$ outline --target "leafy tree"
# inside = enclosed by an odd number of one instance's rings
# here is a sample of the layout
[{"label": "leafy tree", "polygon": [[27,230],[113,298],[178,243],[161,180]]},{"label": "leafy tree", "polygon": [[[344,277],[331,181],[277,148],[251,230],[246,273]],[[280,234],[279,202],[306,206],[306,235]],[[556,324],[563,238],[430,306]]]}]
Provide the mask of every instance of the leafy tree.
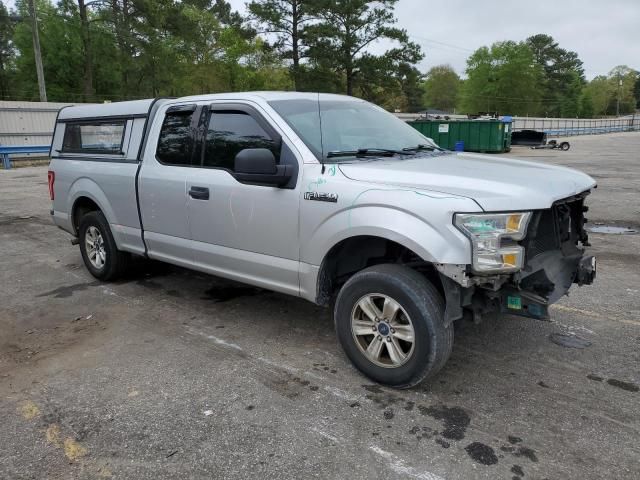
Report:
[{"label": "leafy tree", "polygon": [[[67,100],[83,100],[83,95],[73,96],[81,92],[82,76],[77,73],[83,71],[81,48],[81,41],[77,24],[67,24],[66,20],[48,0],[38,0],[36,4],[38,13],[40,38],[43,66],[49,101],[60,100],[64,94]],[[14,42],[16,48],[19,53],[15,61],[16,67],[15,86],[20,86],[14,91],[17,97],[33,100],[38,98],[38,86],[35,67],[35,61],[32,37],[32,28],[27,1],[16,2],[17,14],[21,19],[15,27]],[[65,6],[63,1],[60,5]]]},{"label": "leafy tree", "polygon": [[[403,53],[398,49],[391,49],[384,55],[375,55],[368,53],[363,54],[358,63],[358,79],[356,94],[360,97],[382,106],[391,111],[418,111],[423,108],[422,93],[420,86],[423,76],[411,63],[403,61]],[[340,91],[344,92],[344,85]]]},{"label": "leafy tree", "polygon": [[340,93],[344,92],[344,81],[343,76],[335,71],[332,63],[323,59],[315,59],[309,58],[306,62],[301,64],[297,73],[297,85],[296,90],[301,91],[306,91],[332,93]]},{"label": "leafy tree", "polygon": [[543,72],[542,85],[542,91],[544,111],[548,116],[575,116],[577,112],[577,105],[581,89],[585,82],[584,77],[583,63],[578,57],[578,53],[560,48],[558,43],[549,35],[539,34],[527,38],[526,42],[532,52],[535,63],[541,67]]},{"label": "leafy tree", "polygon": [[418,112],[424,108],[423,93],[421,84],[424,78],[418,69],[408,62],[398,64],[396,76],[399,83],[403,95],[406,100],[406,106],[402,111],[413,112]]},{"label": "leafy tree", "polygon": [[134,63],[139,53],[138,45],[141,38],[138,28],[133,27],[138,23],[140,13],[139,6],[144,3],[128,0],[108,0],[105,6],[99,12],[100,17],[105,26],[111,29],[114,36],[114,44],[117,48],[112,66],[119,78],[118,87],[113,91],[124,98],[136,89],[134,85],[135,70]]},{"label": "leafy tree", "polygon": [[634,112],[636,107],[636,100],[634,94],[634,90],[638,75],[636,71],[625,65],[620,65],[615,67],[609,72],[608,77],[610,88],[611,96],[607,113],[612,115],[617,113],[617,105],[619,99],[619,110],[620,114],[626,114]]},{"label": "leafy tree", "polygon": [[248,25],[246,19],[238,11],[233,11],[230,3],[225,0],[214,0],[210,7],[208,4],[213,0],[188,0],[184,3],[194,2],[196,5],[203,4],[203,9],[206,9],[217,17],[221,24],[231,28],[235,30],[237,34],[246,40],[253,40],[256,36],[256,30]]},{"label": "leafy tree", "polygon": [[504,41],[495,43],[490,47],[482,47],[477,50],[468,58],[466,72],[468,77],[464,84],[461,96],[462,108],[470,113],[483,111],[517,115],[528,115],[537,113],[540,105],[541,91],[540,84],[542,77],[541,67],[535,64],[532,53],[528,45],[523,42]]},{"label": "leafy tree", "polygon": [[458,91],[460,86],[460,78],[451,65],[439,65],[431,68],[427,73],[425,82],[423,83],[424,95],[424,102],[428,108],[433,108],[449,112],[453,111],[457,104]]},{"label": "leafy tree", "polygon": [[594,114],[594,104],[593,99],[590,92],[588,88],[584,88],[580,100],[580,107],[579,114],[580,118],[593,118]]},{"label": "leafy tree", "polygon": [[573,79],[567,86],[566,84],[564,94],[559,101],[559,116],[567,118],[577,117],[579,115],[580,109],[581,94],[583,89],[583,82],[576,72],[572,72]]},{"label": "leafy tree", "polygon": [[203,10],[196,6],[187,5],[183,10],[189,34],[182,33],[175,35],[182,39],[180,43],[181,61],[186,74],[181,74],[180,91],[189,92],[189,86],[196,82],[197,90],[202,93],[214,91],[230,91],[271,88],[285,89],[290,88],[287,74],[276,55],[263,40],[256,36],[252,29],[245,27],[236,13],[219,15],[219,11],[223,2],[217,1],[214,7]]},{"label": "leafy tree", "polygon": [[93,95],[94,91],[93,82],[93,54],[91,44],[90,25],[89,21],[90,12],[85,0],[77,0],[78,14],[80,21],[80,27],[82,43],[82,48],[84,73],[83,78],[84,90],[84,94],[89,98]]},{"label": "leafy tree", "polygon": [[12,40],[14,28],[7,9],[3,3],[0,3],[0,98],[7,98],[9,95],[13,70],[13,66],[15,55],[15,51]]},{"label": "leafy tree", "polygon": [[636,71],[637,77],[634,87],[634,94],[636,101],[636,108],[640,110],[640,71],[638,71],[637,73]]},{"label": "leafy tree", "polygon": [[[337,73],[344,76],[346,94],[353,95],[357,87],[368,89],[367,83],[372,84],[385,80],[389,67],[396,67],[403,63],[416,64],[423,56],[419,46],[409,40],[406,31],[392,26],[396,21],[393,10],[397,0],[315,0],[310,11],[319,21],[308,26],[305,32],[305,41],[308,46],[308,53],[312,60],[323,65],[329,65]],[[391,40],[400,44],[400,48],[393,48],[378,56],[378,60],[372,61],[374,56],[365,49],[373,43],[383,39]],[[362,65],[367,63],[367,70],[376,76],[367,78],[361,74]],[[370,68],[375,64],[379,68]]]},{"label": "leafy tree", "polygon": [[590,99],[592,103],[592,107],[591,109],[593,116],[599,116],[606,115],[610,100],[613,94],[611,87],[611,83],[606,76],[596,76],[584,87],[583,100],[585,96]]},{"label": "leafy tree", "polygon": [[620,100],[620,114],[626,114],[634,112],[636,107],[635,88],[639,78],[638,72],[625,65],[620,65],[611,70],[607,76],[598,76],[591,80],[585,87],[584,92],[592,101],[592,108],[594,116],[615,115],[617,111],[618,97]]},{"label": "leafy tree", "polygon": [[[409,42],[404,31],[394,28],[393,7],[397,0],[372,1],[354,0],[252,0],[252,18],[264,32],[274,32],[279,39],[275,46],[258,36],[254,27],[225,0],[54,0],[36,0],[44,68],[49,98],[55,101],[93,101],[127,99],[162,95],[175,96],[198,92],[233,91],[251,89],[290,89],[296,85],[298,89],[341,92],[346,89],[393,109],[421,109],[420,73],[414,65],[422,56],[418,46]],[[21,18],[12,33],[4,14],[0,15],[0,86],[2,95],[30,99],[37,99],[37,84],[27,0],[16,0],[17,17]],[[368,48],[377,39],[395,40],[395,45],[381,55],[373,55]],[[343,19],[343,29],[330,28],[330,19]],[[295,31],[296,47],[289,40]],[[312,43],[316,54],[309,56]]]},{"label": "leafy tree", "polygon": [[306,55],[306,48],[303,42],[304,29],[313,17],[309,13],[309,5],[313,0],[255,0],[248,4],[248,8],[254,20],[263,26],[263,33],[275,34],[277,39],[276,46],[281,53],[282,58],[292,61],[291,71],[296,91],[301,89],[301,61]]},{"label": "leafy tree", "polygon": [[[373,55],[366,53],[361,58],[359,62],[359,75],[370,80],[368,82],[359,82],[357,93],[360,97],[377,104],[388,110],[392,111],[399,110],[399,111],[406,110],[408,106],[407,100],[402,91],[402,86],[391,63],[386,57]],[[338,91],[344,94],[344,83],[342,83]]]}]

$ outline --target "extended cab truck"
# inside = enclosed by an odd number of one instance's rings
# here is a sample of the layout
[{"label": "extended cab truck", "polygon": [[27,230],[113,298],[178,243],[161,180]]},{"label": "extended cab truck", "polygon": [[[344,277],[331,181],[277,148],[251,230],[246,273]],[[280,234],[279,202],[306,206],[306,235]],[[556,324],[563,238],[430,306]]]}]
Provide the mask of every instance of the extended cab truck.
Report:
[{"label": "extended cab truck", "polygon": [[346,354],[362,372],[380,383],[407,388],[436,373],[446,362],[453,346],[453,323],[467,316],[477,320],[486,312],[502,311],[541,319],[547,317],[548,306],[565,294],[573,283],[591,284],[595,275],[595,258],[583,255],[588,242],[584,225],[585,198],[596,184],[592,178],[575,170],[510,159],[445,151],[405,123],[380,108],[352,97],[320,94],[257,92],[161,99],[63,108],[58,117],[52,144],[49,183],[54,223],[74,236],[87,268],[98,280],[114,280],[134,254],[304,298],[321,305],[333,305],[337,335]]}]

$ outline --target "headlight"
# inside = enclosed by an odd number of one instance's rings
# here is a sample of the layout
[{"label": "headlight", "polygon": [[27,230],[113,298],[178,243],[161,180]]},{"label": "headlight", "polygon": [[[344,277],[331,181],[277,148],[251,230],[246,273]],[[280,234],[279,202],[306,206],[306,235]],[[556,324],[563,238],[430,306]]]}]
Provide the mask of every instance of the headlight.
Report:
[{"label": "headlight", "polygon": [[526,234],[527,226],[532,212],[518,212],[516,213],[481,214],[455,214],[454,221],[455,226],[471,239],[473,254],[473,270],[479,273],[490,272],[507,272],[521,270],[524,260],[524,248],[516,244],[517,240],[522,240]]}]

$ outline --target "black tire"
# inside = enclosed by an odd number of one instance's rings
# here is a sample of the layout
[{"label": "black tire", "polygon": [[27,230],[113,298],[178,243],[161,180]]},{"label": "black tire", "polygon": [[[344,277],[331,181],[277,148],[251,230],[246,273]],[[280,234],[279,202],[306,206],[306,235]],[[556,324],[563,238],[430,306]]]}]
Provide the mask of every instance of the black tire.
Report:
[{"label": "black tire", "polygon": [[[347,281],[338,294],[334,309],[334,318],[337,335],[340,343],[347,356],[362,373],[376,382],[398,388],[409,388],[436,374],[446,363],[452,350],[454,335],[454,330],[451,324],[445,327],[444,322],[445,305],[442,297],[436,289],[423,275],[406,266],[391,264],[382,264],[365,269],[355,274]],[[358,345],[352,333],[351,316],[356,303],[364,296],[373,293],[382,294],[390,297],[400,304],[410,318],[415,334],[413,350],[406,363],[396,367],[386,367],[377,365],[367,358]]]},{"label": "black tire", "polygon": [[566,151],[570,149],[570,145],[569,142],[562,142],[560,145],[560,149],[564,151]]},{"label": "black tire", "polygon": [[[108,223],[102,212],[98,211],[91,211],[86,214],[80,219],[79,228],[79,242],[81,254],[86,267],[93,276],[99,280],[108,281],[115,280],[125,271],[129,258],[129,254],[118,250]],[[92,264],[87,251],[86,235],[90,227],[95,227],[101,235],[104,248],[105,256],[104,264],[99,268]]]}]

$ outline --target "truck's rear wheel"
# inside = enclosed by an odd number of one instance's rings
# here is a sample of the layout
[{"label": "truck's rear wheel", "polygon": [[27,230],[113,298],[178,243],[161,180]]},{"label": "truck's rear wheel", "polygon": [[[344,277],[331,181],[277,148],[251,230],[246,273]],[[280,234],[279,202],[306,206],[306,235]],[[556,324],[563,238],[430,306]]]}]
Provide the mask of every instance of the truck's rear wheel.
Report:
[{"label": "truck's rear wheel", "polygon": [[334,316],[338,338],[346,354],[360,371],[377,382],[399,388],[409,388],[436,374],[445,364],[451,352],[453,341],[453,327],[444,325],[444,301],[436,289],[423,275],[405,266],[387,264],[366,268],[349,279],[340,291],[335,305]]},{"label": "truck's rear wheel", "polygon": [[98,279],[106,281],[113,280],[123,273],[127,263],[128,258],[128,254],[118,250],[105,217],[100,211],[92,211],[82,216],[79,226],[79,241],[81,253],[85,265],[91,274]]}]

